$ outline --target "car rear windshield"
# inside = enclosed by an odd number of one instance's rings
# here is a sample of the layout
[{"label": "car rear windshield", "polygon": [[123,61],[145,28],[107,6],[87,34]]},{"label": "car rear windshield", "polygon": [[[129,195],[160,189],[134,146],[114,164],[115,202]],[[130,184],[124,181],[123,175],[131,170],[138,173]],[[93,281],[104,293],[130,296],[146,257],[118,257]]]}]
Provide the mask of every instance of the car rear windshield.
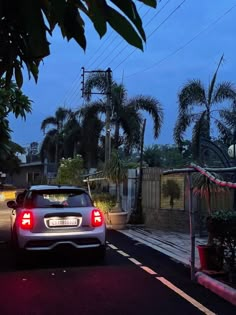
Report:
[{"label": "car rear windshield", "polygon": [[23,207],[30,208],[34,207],[41,208],[56,207],[54,208],[61,207],[88,207],[92,206],[92,202],[89,196],[86,192],[78,190],[42,190],[38,191],[29,191],[26,196]]}]

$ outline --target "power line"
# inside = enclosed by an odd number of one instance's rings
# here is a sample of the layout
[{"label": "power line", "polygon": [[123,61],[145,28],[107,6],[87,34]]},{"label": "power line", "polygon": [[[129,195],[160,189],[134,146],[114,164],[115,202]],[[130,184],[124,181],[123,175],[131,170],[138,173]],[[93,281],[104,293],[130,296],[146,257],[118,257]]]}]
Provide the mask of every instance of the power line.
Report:
[{"label": "power line", "polygon": [[[101,52],[99,56],[98,54],[98,57],[92,62],[93,63],[86,66],[88,69],[89,67],[91,68],[98,59],[106,52],[107,52],[107,48],[108,48],[110,44],[108,42],[108,46],[107,44],[106,47],[102,50],[102,54]],[[120,37],[119,36],[116,32],[113,37],[110,41],[110,43],[114,42],[114,40],[115,40]],[[100,49],[100,48],[104,47],[104,43],[105,42],[101,43],[99,49],[97,50],[95,55],[97,55],[97,54]],[[140,10],[143,6],[143,4],[141,4],[137,10],[140,11]],[[121,42],[123,41],[122,39]]]},{"label": "power line", "polygon": [[[124,43],[124,41],[122,38],[119,43],[115,46],[111,52],[108,52],[102,60],[96,67],[98,69],[103,63],[103,62],[107,60],[107,59],[119,46]],[[106,46],[102,52],[90,66],[90,67],[100,58],[101,58],[102,54],[103,56],[106,51],[107,53],[107,49],[109,46],[110,45]],[[148,9],[145,13],[145,14],[140,17],[143,19],[151,9]],[[118,35],[116,35],[113,40],[114,41],[117,37],[118,39]],[[168,0],[169,3],[170,0]],[[128,43],[127,46],[129,46]]]},{"label": "power line", "polygon": [[[186,0],[183,0],[167,17],[156,27],[154,31],[150,34],[149,35],[147,38],[151,38],[149,37],[152,36],[166,21],[183,5]],[[129,55],[118,64],[119,65],[114,68],[114,71],[123,63],[137,50],[135,48]]]},{"label": "power line", "polygon": [[165,57],[158,61],[153,64],[147,68],[146,68],[143,70],[139,71],[127,76],[125,76],[125,78],[129,78],[130,77],[147,71],[151,69],[152,69],[166,60],[171,57],[178,53],[178,52],[182,50],[191,43],[198,37],[212,26],[216,24],[223,18],[233,10],[236,6],[236,4],[229,9],[227,11],[212,22],[209,25],[199,32],[184,44]]},{"label": "power line", "polygon": [[[72,83],[73,88],[72,86],[68,91],[67,89],[66,96],[64,98],[64,102],[66,101],[66,97],[67,97],[69,93],[75,89],[76,89],[76,85],[79,77],[80,77],[80,72],[79,75],[78,73]],[[106,39],[101,43],[99,47],[96,51],[96,53],[91,57],[93,58],[98,52],[103,46],[104,48],[104,42],[107,42],[108,38],[109,40],[112,34],[113,36],[113,33],[110,33]],[[142,2],[137,10],[139,11],[144,5]],[[90,67],[96,62],[98,58],[96,58],[95,61],[93,61],[91,65],[88,66]],[[118,36],[116,33],[115,36],[114,36],[112,41],[118,37]],[[107,47],[104,51],[104,52],[107,51]],[[73,94],[75,93],[74,91]],[[101,54],[100,55],[101,57]]]},{"label": "power line", "polygon": [[[146,23],[144,27],[145,27],[150,24],[153,19],[159,14],[162,12],[162,11],[168,4],[171,0],[168,0],[165,4],[148,22],[149,23]],[[126,48],[131,46],[128,45],[128,44],[118,52],[112,59],[108,64],[108,65],[112,63],[116,58],[117,57],[122,53],[123,53]],[[135,51],[137,50],[135,49],[134,49]]]}]

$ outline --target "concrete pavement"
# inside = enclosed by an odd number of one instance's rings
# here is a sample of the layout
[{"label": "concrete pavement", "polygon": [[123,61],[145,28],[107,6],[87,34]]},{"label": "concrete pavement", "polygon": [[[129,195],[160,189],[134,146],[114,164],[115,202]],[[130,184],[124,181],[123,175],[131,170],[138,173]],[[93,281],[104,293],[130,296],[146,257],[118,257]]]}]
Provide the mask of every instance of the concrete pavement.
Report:
[{"label": "concrete pavement", "polygon": [[[190,266],[191,246],[190,235],[176,232],[162,231],[135,225],[127,225],[127,229],[118,231],[133,239],[169,256],[173,260],[180,262],[186,265],[186,266]],[[236,289],[222,282],[215,279],[206,272],[200,270],[200,264],[198,252],[196,249],[195,254],[195,262],[196,272],[195,274],[196,280],[199,284],[204,286],[213,292],[226,300],[236,306]],[[206,244],[207,238],[196,237],[195,241],[196,245]]]}]

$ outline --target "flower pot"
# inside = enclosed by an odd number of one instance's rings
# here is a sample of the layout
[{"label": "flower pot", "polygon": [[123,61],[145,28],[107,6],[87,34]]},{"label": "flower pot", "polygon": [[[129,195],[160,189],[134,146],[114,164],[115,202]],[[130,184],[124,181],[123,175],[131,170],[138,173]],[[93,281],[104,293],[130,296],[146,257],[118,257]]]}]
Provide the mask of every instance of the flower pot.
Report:
[{"label": "flower pot", "polygon": [[109,222],[112,228],[112,229],[117,230],[124,229],[126,226],[128,218],[128,212],[110,212],[109,215]]},{"label": "flower pot", "polygon": [[223,264],[223,249],[215,247],[216,246],[206,245],[197,245],[199,256],[201,267],[202,270],[213,270],[217,271],[218,270],[222,270]]}]

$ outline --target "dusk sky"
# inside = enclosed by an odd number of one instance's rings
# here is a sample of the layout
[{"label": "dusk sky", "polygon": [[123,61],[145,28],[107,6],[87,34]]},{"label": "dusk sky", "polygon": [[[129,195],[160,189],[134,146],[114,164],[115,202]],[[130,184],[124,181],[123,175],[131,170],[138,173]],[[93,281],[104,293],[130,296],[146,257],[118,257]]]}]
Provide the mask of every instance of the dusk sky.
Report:
[{"label": "dusk sky", "polygon": [[23,92],[33,101],[32,108],[32,114],[27,115],[26,121],[10,117],[13,140],[23,146],[28,146],[32,141],[42,142],[43,134],[40,128],[42,120],[49,116],[54,115],[56,110],[60,106],[75,109],[79,108],[83,103],[81,96],[81,67],[85,67],[85,70],[106,70],[109,66],[112,71],[113,79],[119,83],[123,81],[128,91],[128,96],[143,95],[156,97],[162,105],[164,110],[164,122],[159,139],[153,139],[151,120],[147,118],[145,137],[145,146],[153,144],[173,144],[173,129],[176,121],[178,108],[177,97],[180,87],[190,79],[200,79],[207,86],[223,53],[224,61],[220,69],[217,81],[230,81],[236,84],[236,0],[162,0],[158,5],[157,10],[138,3],[137,7],[142,19],[147,38],[147,42],[143,52],[130,46],[117,34],[109,28],[106,35],[100,40],[91,23],[86,23],[87,48],[85,53],[74,41],[68,42],[62,39],[59,31],[55,32],[52,38],[47,38],[51,44],[51,55],[45,59],[40,68],[39,80],[37,84],[26,76],[23,87]]}]

